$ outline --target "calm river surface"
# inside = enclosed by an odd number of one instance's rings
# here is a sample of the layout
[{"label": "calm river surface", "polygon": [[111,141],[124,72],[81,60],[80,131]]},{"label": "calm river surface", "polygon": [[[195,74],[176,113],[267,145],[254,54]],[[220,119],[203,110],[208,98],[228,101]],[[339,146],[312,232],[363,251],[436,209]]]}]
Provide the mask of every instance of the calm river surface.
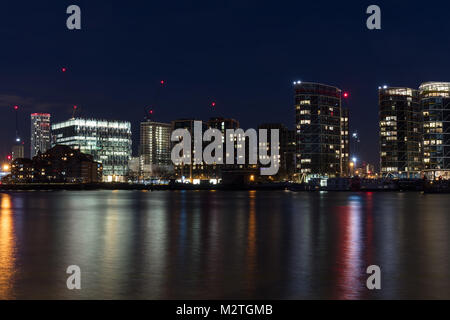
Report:
[{"label": "calm river surface", "polygon": [[[450,299],[450,195],[425,195],[418,193],[296,193],[285,191],[268,192],[158,191],[152,192],[130,191],[64,191],[44,192],[0,192],[0,299],[301,299],[398,299],[403,298]],[[366,289],[366,268],[373,264],[381,266],[382,290],[375,292]],[[78,265],[81,269],[81,291],[69,291],[66,286],[68,265]]]}]

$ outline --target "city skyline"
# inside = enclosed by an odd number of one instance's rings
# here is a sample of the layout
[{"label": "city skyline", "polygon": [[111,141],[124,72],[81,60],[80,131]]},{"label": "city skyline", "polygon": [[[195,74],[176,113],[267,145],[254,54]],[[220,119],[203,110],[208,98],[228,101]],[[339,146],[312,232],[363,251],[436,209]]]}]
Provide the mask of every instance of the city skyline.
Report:
[{"label": "city skyline", "polygon": [[[375,165],[376,170],[379,170],[383,175],[383,158],[385,153],[382,144],[386,138],[383,136],[384,126],[382,118],[379,118],[377,124],[378,138],[377,143],[379,147],[377,154],[377,158],[373,162],[364,157],[366,149],[356,146],[350,147],[350,151],[345,161],[354,162],[357,156],[357,161]],[[327,84],[316,82],[293,81],[293,90],[295,93],[295,88],[301,84],[309,84],[335,88],[339,91],[340,96],[339,100],[342,105],[342,115],[346,121],[345,128],[348,129],[350,122],[350,128],[352,121],[352,114],[349,110],[349,105],[348,101],[351,95],[348,92]],[[428,81],[422,83],[416,88],[383,85],[378,87],[378,94],[382,93],[386,96],[386,92],[404,90],[411,90],[417,94],[422,86],[429,84],[443,84],[448,85],[450,82],[441,82]],[[142,119],[138,122],[138,129],[141,130],[142,125],[148,121],[156,123],[169,124],[174,121],[179,121],[188,120],[190,117],[178,118],[174,118],[166,122],[157,120],[159,119],[154,120],[154,112],[153,108],[147,108]],[[130,156],[137,157],[141,156],[141,146],[142,132],[135,134],[136,129],[130,124],[130,130],[134,134],[130,137],[132,141],[132,152]],[[72,106],[72,117],[66,119],[57,123],[67,122],[73,119],[93,119],[97,121],[127,122],[131,124],[132,122],[123,119],[117,120],[114,119],[100,118],[96,120],[92,117],[86,116],[79,116],[79,106]],[[22,108],[16,105],[12,108],[18,124],[15,129],[15,139],[10,142],[11,148],[3,158],[9,157],[15,153],[10,151],[15,148],[20,130],[20,112]],[[295,129],[300,123],[298,120],[299,113],[297,96],[294,92],[294,108],[296,109],[294,115],[296,125],[291,129],[286,123],[270,121],[257,121],[257,128],[265,123],[272,123],[281,124],[292,130],[297,130]],[[20,142],[21,148],[27,150],[26,145],[32,148],[33,140],[33,135],[28,136],[20,132]],[[33,119],[38,116],[53,117],[53,114],[32,112],[30,115],[32,120],[31,125],[32,133],[35,125]],[[359,140],[359,130],[349,131],[344,135],[348,141],[352,135],[358,135]],[[199,119],[207,124],[215,119],[225,119],[220,116],[213,115],[210,119]],[[381,102],[378,99],[378,111],[383,113]],[[25,154],[25,158],[32,158],[33,154],[27,154],[27,151],[20,151]],[[406,94],[402,92],[403,93],[393,93],[393,97],[397,94],[401,96]],[[5,145],[2,139],[2,147],[8,144],[8,140]],[[209,107],[215,107],[215,102]],[[347,143],[347,150],[349,147],[349,141]],[[349,169],[343,169],[344,172]],[[421,172],[416,169],[415,172]],[[55,144],[54,138],[52,143]],[[416,161],[423,162],[416,159]],[[194,119],[192,116],[190,119]],[[22,131],[28,131],[22,129]],[[232,120],[232,118],[227,118]]]},{"label": "city skyline", "polygon": [[151,317],[186,318],[250,317],[291,319],[293,314],[305,314],[298,302],[337,300],[450,300],[450,81],[448,2],[421,2],[401,0],[357,1],[180,0],[170,1],[68,0],[4,1],[0,13],[0,302],[39,300],[108,302],[98,311],[111,310],[113,300],[142,301]]},{"label": "city skyline", "polygon": [[[96,3],[81,3],[85,16],[83,27],[78,34],[68,32],[64,25],[65,15],[65,4],[42,3],[23,6],[11,3],[2,14],[1,28],[6,33],[5,48],[11,48],[1,53],[0,134],[8,140],[14,138],[11,105],[21,105],[21,119],[31,112],[47,112],[55,115],[55,121],[63,121],[71,115],[73,105],[78,105],[81,115],[96,118],[123,118],[124,109],[132,125],[134,138],[139,135],[139,124],[146,108],[153,107],[156,121],[168,122],[175,118],[192,117],[206,119],[215,116],[239,119],[243,127],[256,127],[262,122],[277,121],[293,129],[292,81],[300,80],[330,84],[349,92],[350,123],[351,131],[358,130],[364,143],[376,147],[362,150],[364,158],[378,165],[378,126],[377,88],[381,85],[416,87],[425,81],[447,81],[447,63],[443,53],[415,47],[414,42],[437,40],[446,33],[445,10],[436,11],[431,8],[423,8],[414,3],[403,6],[381,1],[384,10],[382,31],[372,32],[363,27],[366,19],[364,5],[350,3],[321,6],[310,3],[293,3],[287,8],[272,9],[267,3],[249,4],[238,3],[222,4],[141,4],[124,8],[113,0],[106,7]],[[435,18],[425,24],[419,18],[431,12]],[[319,40],[326,36],[333,29],[332,37],[326,45]],[[0,146],[0,155],[5,156],[11,146]],[[24,17],[22,26],[12,20],[16,16]],[[319,14],[327,22],[324,28],[316,18]],[[37,40],[40,44],[37,50],[28,50]],[[161,79],[165,81],[165,89],[158,89]],[[337,55],[328,55],[333,48],[339,49]],[[316,34],[307,34],[310,27],[315,27]],[[303,49],[315,45],[314,53]],[[232,12],[237,12],[233,20],[228,19]],[[392,50],[384,50],[386,42]],[[215,113],[210,107],[215,101]],[[32,17],[37,10],[41,15]]]}]

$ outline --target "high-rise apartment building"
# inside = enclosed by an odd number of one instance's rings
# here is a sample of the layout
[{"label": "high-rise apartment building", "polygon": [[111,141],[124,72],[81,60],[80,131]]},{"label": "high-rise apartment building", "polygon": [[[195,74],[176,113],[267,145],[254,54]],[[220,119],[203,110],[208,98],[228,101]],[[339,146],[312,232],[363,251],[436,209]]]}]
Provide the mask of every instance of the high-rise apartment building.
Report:
[{"label": "high-rise apartment building", "polygon": [[341,119],[343,113],[341,105],[341,90],[332,86],[317,83],[299,82],[294,83],[295,96],[296,122],[297,173],[310,178],[315,177],[335,177],[343,174],[344,158],[342,154],[343,145],[342,141],[344,137],[343,132],[346,132]]},{"label": "high-rise apartment building", "polygon": [[450,179],[450,82],[426,82],[421,85],[419,89],[420,93],[420,100],[423,117],[423,156],[424,172],[430,179],[439,178]]},{"label": "high-rise apartment building", "polygon": [[403,87],[385,87],[379,88],[379,112],[380,134],[380,165],[382,175],[388,176],[408,178],[419,177],[422,169],[422,117],[419,96],[419,92],[414,89]]},{"label": "high-rise apartment building", "polygon": [[31,143],[30,158],[32,158],[39,153],[44,153],[51,148],[51,130],[50,125],[51,115],[47,113],[32,113],[31,116]]},{"label": "high-rise apartment building", "polygon": [[169,123],[164,123],[152,121],[149,119],[141,123],[140,128],[140,167],[141,175],[143,179],[157,178],[169,175],[173,170],[173,165],[171,159],[171,140],[172,125]]},{"label": "high-rise apartment building", "polygon": [[117,182],[126,181],[128,172],[128,162],[131,157],[131,149],[132,145],[131,134],[131,123],[123,121],[114,121],[78,118],[72,118],[72,119],[52,125],[52,133],[53,145],[67,145],[84,153],[92,155],[94,160],[102,164],[103,168],[103,180],[109,182]]}]

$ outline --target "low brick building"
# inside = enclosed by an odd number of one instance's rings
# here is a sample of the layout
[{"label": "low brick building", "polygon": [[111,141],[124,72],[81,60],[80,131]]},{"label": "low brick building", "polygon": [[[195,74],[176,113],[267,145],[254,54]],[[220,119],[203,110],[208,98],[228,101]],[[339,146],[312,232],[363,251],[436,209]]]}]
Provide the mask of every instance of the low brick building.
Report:
[{"label": "low brick building", "polygon": [[57,145],[44,153],[38,153],[32,160],[28,159],[17,159],[12,162],[11,169],[11,174],[13,182],[18,183],[93,183],[102,181],[102,164],[94,161],[92,156],[82,153],[67,146],[61,145]]}]

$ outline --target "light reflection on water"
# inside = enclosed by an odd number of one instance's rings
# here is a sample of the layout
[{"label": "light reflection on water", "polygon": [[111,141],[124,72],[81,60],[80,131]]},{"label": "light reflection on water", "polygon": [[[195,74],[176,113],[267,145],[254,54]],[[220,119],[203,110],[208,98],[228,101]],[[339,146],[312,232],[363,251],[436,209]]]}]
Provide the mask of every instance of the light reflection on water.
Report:
[{"label": "light reflection on water", "polygon": [[7,194],[0,194],[0,260],[0,299],[14,298],[13,289],[13,281],[15,257],[15,241],[12,211],[11,197]]},{"label": "light reflection on water", "polygon": [[[222,298],[237,299],[335,299],[450,298],[450,231],[450,197],[443,195],[424,195],[416,193],[327,193],[182,191],[178,192],[88,191],[82,192],[26,192],[0,193],[0,299],[7,299],[218,299]],[[374,263],[382,268],[382,291],[375,292],[366,290],[366,268]],[[82,291],[66,290],[66,267],[75,264],[82,269]]]}]

